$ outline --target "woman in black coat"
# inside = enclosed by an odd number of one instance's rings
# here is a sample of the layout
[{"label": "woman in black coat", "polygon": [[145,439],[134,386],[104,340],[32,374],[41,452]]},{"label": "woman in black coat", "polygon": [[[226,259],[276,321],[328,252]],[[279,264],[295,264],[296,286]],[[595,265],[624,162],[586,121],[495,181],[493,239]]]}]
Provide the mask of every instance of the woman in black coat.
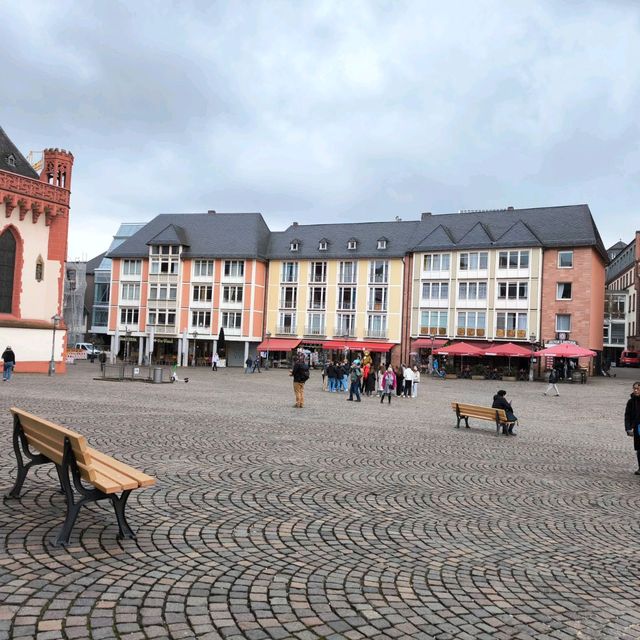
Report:
[{"label": "woman in black coat", "polygon": [[640,381],[633,384],[633,391],[630,398],[627,403],[624,416],[626,434],[634,437],[634,447],[638,461],[638,469],[634,475],[640,475]]}]

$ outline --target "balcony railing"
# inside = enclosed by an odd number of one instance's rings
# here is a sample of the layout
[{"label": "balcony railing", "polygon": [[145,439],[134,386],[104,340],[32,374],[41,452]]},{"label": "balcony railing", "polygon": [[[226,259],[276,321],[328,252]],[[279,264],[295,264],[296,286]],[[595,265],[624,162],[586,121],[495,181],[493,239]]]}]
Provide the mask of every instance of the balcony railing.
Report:
[{"label": "balcony railing", "polygon": [[368,328],[365,332],[366,337],[371,338],[386,339],[388,335],[387,329],[374,329]]},{"label": "balcony railing", "polygon": [[296,335],[297,333],[296,329],[296,325],[278,325],[276,329],[276,334],[287,335]]},{"label": "balcony railing", "polygon": [[471,328],[457,327],[456,332],[457,337],[485,337],[485,328]]},{"label": "balcony railing", "polygon": [[334,332],[334,337],[338,338],[345,337],[351,338],[356,337],[356,331],[355,327],[351,328],[346,328],[342,326],[336,326]]},{"label": "balcony railing", "polygon": [[324,326],[319,327],[315,326],[306,326],[304,329],[304,335],[309,336],[324,336],[326,335]]},{"label": "balcony railing", "polygon": [[432,327],[420,326],[420,335],[432,335],[447,336],[447,329],[442,327]]}]

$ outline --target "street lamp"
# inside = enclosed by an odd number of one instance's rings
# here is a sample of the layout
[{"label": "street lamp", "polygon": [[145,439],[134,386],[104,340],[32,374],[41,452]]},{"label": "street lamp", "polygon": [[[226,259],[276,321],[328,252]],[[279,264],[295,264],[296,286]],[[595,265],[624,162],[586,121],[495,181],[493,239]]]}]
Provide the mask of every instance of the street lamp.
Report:
[{"label": "street lamp", "polygon": [[60,315],[56,314],[51,317],[53,324],[53,333],[52,342],[51,359],[49,363],[48,374],[50,376],[55,374],[55,336],[58,323],[61,319]]},{"label": "street lamp", "polygon": [[529,340],[531,344],[531,357],[530,361],[529,380],[531,383],[534,379],[534,358],[533,354],[535,349],[536,336],[532,333],[529,337]]},{"label": "street lamp", "polygon": [[429,362],[429,374],[430,376],[433,372],[433,363],[434,357],[433,353],[435,344],[435,334],[428,334],[427,333],[426,338],[431,340],[431,351],[428,362]]},{"label": "street lamp", "polygon": [[130,354],[130,340],[131,332],[127,325],[126,327],[125,325],[125,338],[126,342],[125,347],[125,362],[129,364]]},{"label": "street lamp", "polygon": [[197,339],[198,333],[195,329],[193,333],[194,337],[194,341],[193,352],[192,362],[194,367],[196,366],[196,359]]},{"label": "street lamp", "polygon": [[269,369],[269,346],[271,335],[272,335],[270,331],[266,331],[265,336],[266,334],[267,341],[266,356],[266,360],[265,369]]}]

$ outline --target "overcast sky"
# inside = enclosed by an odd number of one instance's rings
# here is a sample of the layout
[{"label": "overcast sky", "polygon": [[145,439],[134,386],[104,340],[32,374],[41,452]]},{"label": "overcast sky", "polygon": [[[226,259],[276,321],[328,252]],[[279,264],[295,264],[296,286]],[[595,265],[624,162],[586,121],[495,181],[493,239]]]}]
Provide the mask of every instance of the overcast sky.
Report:
[{"label": "overcast sky", "polygon": [[59,2],[11,2],[0,6],[0,76],[4,82],[0,124],[23,152],[61,146],[74,152],[69,259],[90,258],[106,249],[121,221],[147,221],[160,212],[260,211],[272,230],[282,230],[294,220],[301,223],[417,219],[421,211],[444,213],[460,210],[588,203],[607,246],[622,238],[628,242],[640,224],[640,77],[640,3],[633,0],[505,2],[501,0],[281,2]]}]

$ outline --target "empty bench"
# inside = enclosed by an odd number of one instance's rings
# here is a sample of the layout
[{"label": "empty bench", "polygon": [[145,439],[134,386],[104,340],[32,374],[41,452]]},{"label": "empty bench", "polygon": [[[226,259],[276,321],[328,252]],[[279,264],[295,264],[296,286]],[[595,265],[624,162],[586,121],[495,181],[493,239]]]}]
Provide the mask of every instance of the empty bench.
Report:
[{"label": "empty bench", "polygon": [[504,409],[500,409],[471,404],[451,402],[451,406],[457,417],[456,429],[460,427],[460,422],[464,419],[466,428],[470,428],[468,421],[469,417],[496,423],[496,432],[499,433],[501,426],[505,434],[508,427],[516,423],[514,421],[510,421],[507,417],[506,413]]},{"label": "empty bench", "polygon": [[119,529],[118,538],[136,539],[126,520],[125,509],[128,498],[132,490],[155,485],[154,478],[89,447],[85,437],[73,431],[17,408],[11,408],[14,422],[13,435],[13,446],[17,461],[17,478],[14,486],[5,498],[19,498],[22,486],[31,467],[46,464],[55,464],[61,489],[65,496],[67,508],[64,524],[55,542],[56,546],[69,544],[69,538],[80,509],[85,504],[107,499],[113,504]]}]

